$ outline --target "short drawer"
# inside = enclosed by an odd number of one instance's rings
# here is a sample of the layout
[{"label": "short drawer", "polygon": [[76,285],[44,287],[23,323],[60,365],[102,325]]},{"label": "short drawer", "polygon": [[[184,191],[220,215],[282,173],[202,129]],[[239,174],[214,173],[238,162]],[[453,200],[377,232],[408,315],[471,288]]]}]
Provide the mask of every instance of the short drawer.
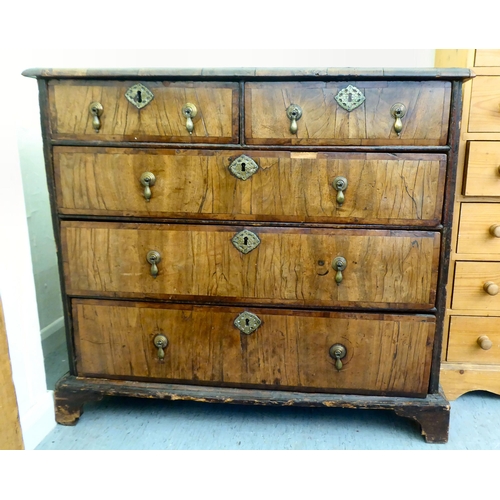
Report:
[{"label": "short drawer", "polygon": [[445,155],[413,154],[310,153],[246,151],[92,148],[54,147],[54,161],[58,211],[63,214],[91,215],[234,220],[265,220],[299,222],[422,225],[439,224],[441,219],[446,163]]},{"label": "short drawer", "polygon": [[472,141],[468,143],[468,153],[467,157],[465,178],[463,194],[467,196],[491,196],[500,197],[500,142],[492,141]]},{"label": "short drawer", "polygon": [[474,66],[479,67],[483,66],[484,67],[489,67],[500,66],[500,50],[496,49],[477,49],[475,52],[475,59]]},{"label": "short drawer", "polygon": [[461,262],[456,262],[452,307],[456,309],[473,310],[500,311],[500,293],[498,293],[500,285],[500,262]]},{"label": "short drawer", "polygon": [[482,364],[496,364],[500,363],[500,317],[457,316],[451,317],[447,357],[447,361],[452,362],[462,362]]},{"label": "short drawer", "polygon": [[[109,141],[134,141],[229,143],[238,141],[239,127],[239,88],[237,83],[212,82],[122,81],[65,80],[50,80],[49,85],[50,123],[52,138],[59,139]],[[148,95],[153,95],[152,99],[145,105]],[[96,116],[95,108],[99,110]]]},{"label": "short drawer", "polygon": [[[438,268],[440,233],[426,232],[338,229],[321,229],[164,224],[130,224],[62,221],[61,225],[66,291],[69,295],[168,299],[304,306],[366,308],[410,308],[424,311],[434,307]],[[147,260],[148,253],[153,251],[160,254],[161,261],[151,259]]]},{"label": "short drawer", "polygon": [[[177,304],[153,304],[128,302],[73,300],[73,317],[75,321],[75,343],[78,375],[133,380],[153,380],[169,382],[305,391],[365,393],[424,396],[428,389],[435,324],[434,316],[410,316],[359,314],[223,307],[209,307]],[[251,318],[251,327],[242,332],[234,322],[245,323],[245,318]],[[336,364],[335,352],[339,344],[343,349],[338,356],[341,364]]]},{"label": "short drawer", "polygon": [[468,132],[500,132],[500,76],[476,76],[472,82],[472,90],[470,108]]},{"label": "short drawer", "polygon": [[[448,120],[450,109],[451,83],[442,81],[428,82],[346,81],[340,82],[277,82],[247,83],[245,87],[245,139],[247,144],[326,145],[442,145],[447,144]],[[390,111],[401,107],[400,103],[406,108],[401,119],[401,128],[395,126],[398,117]],[[292,105],[298,106],[300,117],[293,113]],[[360,105],[349,110],[342,106],[339,101],[350,108],[355,103]]]},{"label": "short drawer", "polygon": [[457,252],[464,254],[472,253],[483,254],[493,254],[497,253],[500,261],[500,203],[461,203],[461,210]]}]

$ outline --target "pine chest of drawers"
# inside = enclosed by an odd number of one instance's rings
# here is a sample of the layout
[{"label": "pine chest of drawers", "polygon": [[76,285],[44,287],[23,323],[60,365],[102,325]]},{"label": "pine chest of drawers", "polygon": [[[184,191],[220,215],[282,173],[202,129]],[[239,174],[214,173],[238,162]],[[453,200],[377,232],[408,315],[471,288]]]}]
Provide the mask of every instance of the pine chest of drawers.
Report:
[{"label": "pine chest of drawers", "polygon": [[75,424],[87,400],[112,395],[184,399],[196,401],[388,409],[419,422],[428,442],[446,442],[450,407],[438,387],[452,200],[463,80],[472,77],[469,70],[329,70],[27,70],[24,75],[38,77],[46,162],[64,299],[71,370],[55,387],[56,420],[63,424]]}]

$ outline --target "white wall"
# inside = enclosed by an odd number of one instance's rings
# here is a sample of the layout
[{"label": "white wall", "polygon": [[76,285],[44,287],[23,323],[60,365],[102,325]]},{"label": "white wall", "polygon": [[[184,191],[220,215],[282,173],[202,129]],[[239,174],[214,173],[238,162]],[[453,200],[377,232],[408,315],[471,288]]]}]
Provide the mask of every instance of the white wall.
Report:
[{"label": "white wall", "polygon": [[4,305],[8,340],[25,444],[27,448],[34,447],[53,426],[53,414],[50,402],[51,393],[46,389],[40,338],[40,330],[60,321],[62,311],[56,265],[56,257],[45,177],[40,129],[36,80],[21,77],[22,70],[31,67],[260,67],[433,67],[435,50],[378,50],[107,50],[27,50],[10,52],[3,70],[3,81],[16,90],[16,99],[3,100],[2,116],[10,118],[0,120],[3,129],[1,133],[4,180],[0,185],[0,292]]}]

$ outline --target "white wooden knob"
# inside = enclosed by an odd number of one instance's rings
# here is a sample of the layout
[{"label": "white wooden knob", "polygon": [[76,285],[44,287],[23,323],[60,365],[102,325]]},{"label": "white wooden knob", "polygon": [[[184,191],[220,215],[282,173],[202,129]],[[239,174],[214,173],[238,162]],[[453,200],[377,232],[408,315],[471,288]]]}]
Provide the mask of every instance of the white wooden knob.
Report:
[{"label": "white wooden knob", "polygon": [[499,290],[499,289],[498,285],[493,282],[489,281],[485,283],[484,282],[483,288],[488,294],[493,296],[498,294]]},{"label": "white wooden knob", "polygon": [[483,335],[484,336],[480,336],[477,340],[478,345],[484,350],[490,350],[493,344],[489,338],[487,336]]},{"label": "white wooden knob", "polygon": [[491,226],[490,225],[489,231],[491,235],[495,237],[500,238],[500,224],[495,224]]}]

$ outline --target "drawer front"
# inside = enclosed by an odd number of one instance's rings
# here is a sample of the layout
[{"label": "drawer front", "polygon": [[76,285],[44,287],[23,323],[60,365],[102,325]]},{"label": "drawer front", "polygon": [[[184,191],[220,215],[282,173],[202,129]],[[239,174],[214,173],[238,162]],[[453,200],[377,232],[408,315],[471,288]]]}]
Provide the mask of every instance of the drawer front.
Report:
[{"label": "drawer front", "polygon": [[[275,220],[295,222],[386,224],[438,224],[441,218],[446,162],[445,155],[333,153],[293,153],[287,152],[170,150],[55,147],[54,152],[55,175],[59,212],[63,214],[86,214],[106,216],[128,216],[234,220]],[[155,176],[154,185],[142,182],[140,178],[149,172]],[[339,177],[343,177],[348,187],[337,189],[335,182]],[[243,153],[252,160],[241,159]]]},{"label": "drawer front", "polygon": [[[227,143],[238,141],[239,99],[238,83],[206,82],[141,82],[154,95],[153,99],[140,110],[126,98],[127,91],[140,82],[128,81],[104,81],[54,80],[49,82],[50,121],[52,137],[58,139],[112,141],[135,141]],[[188,127],[188,119],[183,113],[183,107],[187,104],[194,104],[197,114],[191,118],[193,128],[190,134]],[[94,124],[95,118],[88,109],[93,102],[101,103],[102,113],[97,118],[99,125],[97,133]]]},{"label": "drawer front", "polygon": [[[246,112],[245,117],[245,139],[248,144],[326,145],[445,145],[447,141],[451,88],[450,82],[387,82],[381,81],[357,82],[281,82],[247,83],[245,89]],[[355,87],[366,98],[357,108],[347,111],[334,98],[350,85]],[[406,107],[406,114],[401,118],[402,128],[399,136],[395,129],[396,118],[391,115],[391,108],[399,102]],[[287,110],[291,104],[299,105],[302,113],[296,122],[297,133],[291,131],[292,120],[287,116]]]},{"label": "drawer front", "polygon": [[488,141],[471,141],[469,144],[468,155],[466,165],[466,172],[464,194],[468,196],[491,196],[500,197],[500,142]]},{"label": "drawer front", "polygon": [[500,50],[496,49],[477,49],[475,53],[475,61],[474,65],[478,67],[483,66],[489,67],[496,66],[500,66]]},{"label": "drawer front", "polygon": [[[428,388],[435,323],[431,316],[395,316],[239,308],[208,307],[187,305],[105,302],[74,300],[73,307],[76,329],[75,336],[78,375],[133,379],[152,379],[173,382],[233,386],[249,386],[295,390],[414,395],[424,395]],[[250,334],[242,333],[234,324],[236,318],[243,312],[255,313],[262,324]],[[339,371],[328,351],[335,343],[344,346],[346,353]],[[166,337],[168,343],[163,349],[163,360],[159,359],[160,350],[153,343],[157,334]]]},{"label": "drawer front", "polygon": [[[496,262],[456,262],[452,307],[456,309],[473,310],[500,311],[500,293],[495,294],[500,286],[500,263]],[[490,284],[495,286],[488,286]]]},{"label": "drawer front", "polygon": [[447,361],[452,362],[465,362],[481,364],[496,364],[500,363],[500,317],[455,316],[451,318]]},{"label": "drawer front", "polygon": [[492,203],[462,203],[459,230],[458,247],[457,251],[460,253],[468,253],[489,254],[498,253],[500,258],[500,204]]},{"label": "drawer front", "polygon": [[[315,229],[217,226],[92,223],[63,221],[61,225],[67,293],[73,295],[120,297],[147,297],[163,299],[229,301],[282,305],[399,308],[429,309],[434,307],[440,238],[439,233],[425,232]],[[157,270],[146,260],[149,251],[158,251],[162,257]],[[338,256],[345,259],[346,269],[333,269],[333,262]],[[241,231],[251,229],[261,242],[249,252],[254,237]],[[242,253],[231,241],[237,235]]]},{"label": "drawer front", "polygon": [[476,76],[472,82],[472,89],[469,120],[469,132],[500,132],[500,76]]}]

